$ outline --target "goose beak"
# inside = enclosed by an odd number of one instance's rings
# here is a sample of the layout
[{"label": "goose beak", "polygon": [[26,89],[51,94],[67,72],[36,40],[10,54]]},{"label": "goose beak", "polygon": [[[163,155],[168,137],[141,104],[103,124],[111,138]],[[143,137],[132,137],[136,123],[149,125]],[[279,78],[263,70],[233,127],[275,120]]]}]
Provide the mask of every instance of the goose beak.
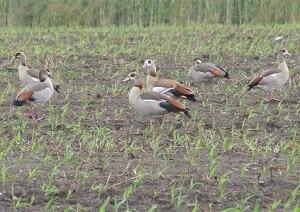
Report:
[{"label": "goose beak", "polygon": [[48,75],[49,78],[53,79],[53,76],[51,72],[49,72]]},{"label": "goose beak", "polygon": [[131,78],[127,77],[123,80],[121,81],[125,82],[130,81],[130,79]]},{"label": "goose beak", "polygon": [[145,63],[142,67],[142,68],[146,68],[147,67]]},{"label": "goose beak", "polygon": [[291,54],[287,52],[286,55],[291,56]]}]

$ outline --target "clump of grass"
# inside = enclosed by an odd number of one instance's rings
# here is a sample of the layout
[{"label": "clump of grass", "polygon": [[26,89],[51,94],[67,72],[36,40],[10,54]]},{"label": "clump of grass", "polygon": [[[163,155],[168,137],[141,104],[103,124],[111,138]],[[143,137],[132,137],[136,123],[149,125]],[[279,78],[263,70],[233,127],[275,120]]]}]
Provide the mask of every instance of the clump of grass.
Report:
[{"label": "clump of grass", "polygon": [[[285,2],[277,0],[262,2],[238,0],[239,1],[222,1],[212,0],[208,2],[204,0],[187,0],[184,2],[178,0],[172,1],[151,0],[146,2],[141,2],[137,0],[127,0],[120,2],[112,2],[107,0],[99,1],[83,1],[75,0],[71,2],[55,0],[50,5],[46,0],[36,1],[31,0],[23,2],[12,2],[2,1],[0,21],[0,26],[94,26],[123,25],[146,26],[152,26],[165,24],[170,25],[187,25],[193,23],[224,23],[228,24],[263,23],[297,23],[300,18],[299,13],[300,5],[297,0],[289,0]],[[81,40],[78,45],[86,45],[85,41]]]}]

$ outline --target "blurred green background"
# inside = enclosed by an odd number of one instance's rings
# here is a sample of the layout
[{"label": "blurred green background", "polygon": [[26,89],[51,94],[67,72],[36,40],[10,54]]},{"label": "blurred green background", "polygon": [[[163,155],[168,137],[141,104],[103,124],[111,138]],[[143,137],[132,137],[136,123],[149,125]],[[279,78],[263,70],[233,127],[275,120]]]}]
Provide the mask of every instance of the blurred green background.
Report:
[{"label": "blurred green background", "polygon": [[84,0],[0,0],[0,27],[11,26],[84,26],[94,27],[98,26],[121,25],[151,26],[160,25],[182,25],[198,23],[223,24],[259,24],[282,23],[296,23],[300,21],[300,0],[183,0]]}]

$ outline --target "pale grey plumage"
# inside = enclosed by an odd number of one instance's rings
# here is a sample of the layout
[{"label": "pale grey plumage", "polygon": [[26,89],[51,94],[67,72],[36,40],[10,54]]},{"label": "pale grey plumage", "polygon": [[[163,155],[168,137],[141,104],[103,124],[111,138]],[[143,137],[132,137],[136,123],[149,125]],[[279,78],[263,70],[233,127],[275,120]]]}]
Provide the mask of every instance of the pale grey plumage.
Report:
[{"label": "pale grey plumage", "polygon": [[190,77],[193,81],[197,83],[206,82],[214,82],[223,77],[226,78],[230,78],[228,73],[225,69],[220,66],[210,63],[204,63],[200,60],[196,60],[195,65],[189,68],[188,77]]},{"label": "pale grey plumage", "polygon": [[252,88],[256,87],[264,91],[268,91],[269,92],[270,100],[280,101],[274,97],[273,92],[276,89],[283,86],[289,79],[289,70],[286,63],[284,58],[286,55],[290,55],[286,49],[282,49],[278,51],[277,58],[279,62],[278,68],[274,68],[263,71],[261,74],[256,76],[249,82],[248,86],[248,90],[249,92]]}]

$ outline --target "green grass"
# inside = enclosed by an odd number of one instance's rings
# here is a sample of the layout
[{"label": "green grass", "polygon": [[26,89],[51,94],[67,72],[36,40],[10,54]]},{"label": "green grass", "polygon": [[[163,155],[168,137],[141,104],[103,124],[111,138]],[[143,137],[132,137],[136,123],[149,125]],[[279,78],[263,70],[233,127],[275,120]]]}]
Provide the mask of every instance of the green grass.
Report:
[{"label": "green grass", "polygon": [[[129,27],[79,28],[10,28],[0,33],[3,47],[0,51],[0,76],[2,80],[0,100],[1,109],[0,142],[0,168],[1,174],[0,205],[7,210],[35,210],[126,211],[188,211],[210,210],[214,211],[259,210],[299,210],[300,163],[299,126],[299,48],[298,46],[300,25],[245,25],[241,26],[223,25],[192,25],[184,27],[155,27],[149,28]],[[160,68],[159,77],[176,79],[188,85],[187,73],[195,58],[207,56],[204,60],[227,67],[234,80],[230,81],[223,80],[213,85],[199,85],[191,88],[198,92],[199,103],[184,102],[191,110],[192,120],[179,114],[168,115],[154,137],[150,131],[151,127],[149,120],[136,114],[128,105],[128,91],[132,85],[121,82],[130,71],[137,71],[145,79],[146,74],[140,61],[151,57]],[[28,108],[12,108],[12,100],[22,87],[17,79],[17,67],[19,62],[10,60],[16,51],[24,51],[32,67],[40,67],[44,62],[44,53],[54,62],[53,74],[55,79],[61,85],[62,93],[53,95],[49,103],[37,107],[37,113],[45,115],[45,119],[36,124],[26,116]],[[269,104],[264,101],[266,94],[260,91],[246,92],[246,76],[252,76],[267,68],[276,66],[276,50],[286,47],[292,55],[287,61],[291,75],[291,83],[275,92],[283,101],[277,104]],[[276,36],[283,36],[283,41],[275,41]],[[279,147],[279,154],[273,151]]]},{"label": "green grass", "polygon": [[300,20],[299,9],[300,11],[300,2],[297,0],[287,0],[283,1],[279,0],[266,1],[248,0],[212,0],[208,1],[204,0],[174,0],[170,1],[162,0],[125,0],[119,1],[101,0],[97,1],[93,0],[67,0],[63,1],[59,0],[39,0],[15,1],[0,0],[0,26],[30,26],[32,27],[43,26],[47,27],[52,26],[84,26],[88,27],[109,26],[114,25],[118,26],[125,25],[146,26],[169,25],[186,25],[195,23],[218,24],[222,23],[229,24],[253,24],[294,23],[298,23]]}]

